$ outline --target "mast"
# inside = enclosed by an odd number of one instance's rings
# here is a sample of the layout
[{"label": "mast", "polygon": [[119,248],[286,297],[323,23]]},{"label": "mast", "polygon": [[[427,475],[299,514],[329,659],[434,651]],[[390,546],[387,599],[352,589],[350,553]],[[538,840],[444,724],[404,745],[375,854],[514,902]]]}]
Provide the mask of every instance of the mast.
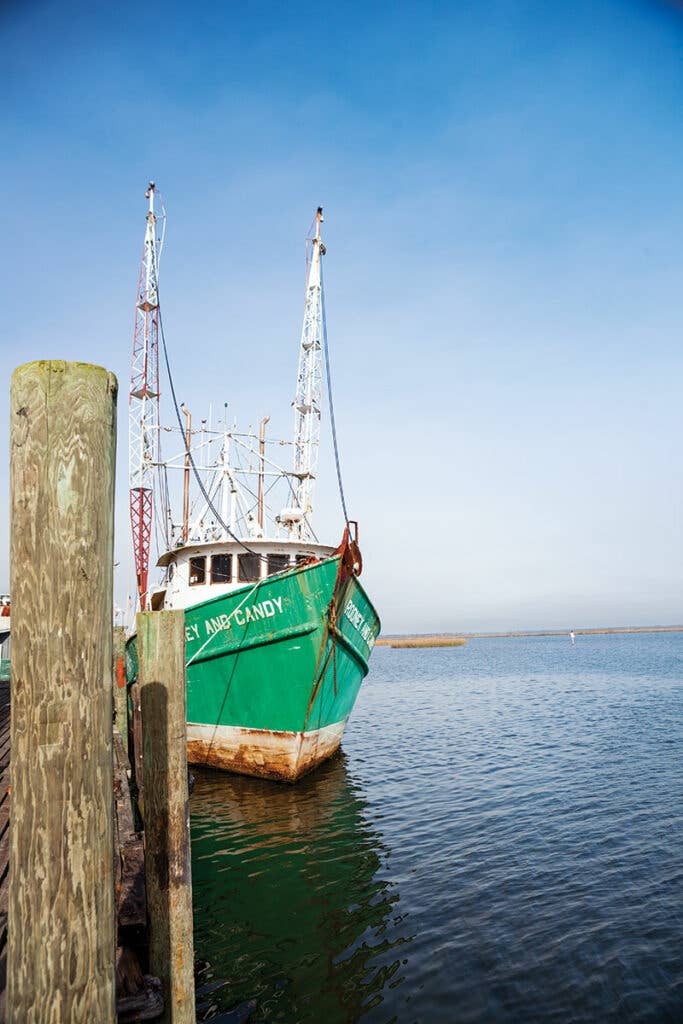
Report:
[{"label": "mast", "polygon": [[265,463],[265,428],[271,417],[267,416],[262,419],[260,426],[259,441],[259,462],[258,485],[257,499],[258,519],[259,536],[263,536],[264,518],[264,485]]},{"label": "mast", "polygon": [[158,461],[159,436],[158,297],[158,261],[156,219],[154,208],[155,184],[151,181],[144,197],[149,200],[135,311],[134,331],[129,406],[129,479],[130,515],[137,586],[141,609],[145,609],[147,602],[149,563],[153,513],[153,492],[155,465]]},{"label": "mast", "polygon": [[287,516],[287,523],[293,535],[300,539],[307,539],[311,532],[312,502],[318,462],[320,431],[322,388],[322,292],[321,259],[326,251],[321,239],[322,207],[318,207],[315,220],[315,235],[312,240],[312,250],[306,288],[305,309],[301,337],[296,391],[294,403],[294,480],[295,510],[299,515]]}]

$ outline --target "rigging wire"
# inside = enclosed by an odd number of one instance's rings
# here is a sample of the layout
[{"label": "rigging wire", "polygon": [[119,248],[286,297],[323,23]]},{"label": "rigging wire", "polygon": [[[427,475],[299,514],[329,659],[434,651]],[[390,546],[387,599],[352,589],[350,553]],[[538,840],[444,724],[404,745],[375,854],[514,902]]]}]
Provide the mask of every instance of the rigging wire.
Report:
[{"label": "rigging wire", "polygon": [[331,372],[328,343],[323,278],[323,261],[320,259],[321,310],[322,316],[323,342],[326,372],[329,409],[336,469],[339,492],[345,523],[348,524],[349,520],[341,471],[339,451],[334,409]]},{"label": "rigging wire", "polygon": [[168,480],[168,472],[167,465],[163,464],[163,497],[162,499],[164,511],[165,531],[165,536],[166,550],[169,550],[171,546],[171,526],[169,513],[170,507],[170,500]]},{"label": "rigging wire", "polygon": [[168,522],[166,511],[169,505],[167,474],[166,467],[162,460],[161,443],[160,435],[158,436],[157,447],[157,453],[158,461],[156,465],[156,470],[158,486],[153,493],[155,534],[158,554],[169,549],[170,545]]},{"label": "rigging wire", "polygon": [[[296,492],[289,474],[284,474],[283,477],[287,485],[290,494],[293,500],[296,501]],[[245,442],[240,439],[240,436],[234,435],[234,439],[237,445],[248,449],[251,453],[256,454],[255,450],[249,446]],[[311,524],[304,514],[304,520],[316,543],[318,542],[318,538]],[[257,497],[244,483],[243,485],[244,489],[248,490],[252,497]],[[276,468],[280,468],[276,464],[269,459],[265,459],[268,463]],[[240,435],[247,436],[256,440],[256,435]],[[255,506],[249,511],[252,511]],[[284,442],[278,442],[281,444]]]},{"label": "rigging wire", "polygon": [[[216,520],[229,537],[235,541],[247,552],[260,558],[264,557],[252,549],[233,533],[221,517],[208,493],[197,469],[190,447],[186,446],[186,453],[198,485],[209,507],[215,516]],[[183,423],[170,366],[159,299],[159,291],[157,286],[157,296],[159,320],[159,325],[166,368],[172,397],[180,431],[183,432]]]},{"label": "rigging wire", "polygon": [[[339,451],[334,410],[327,330],[322,269],[322,260],[320,264],[321,286],[321,305],[324,351],[326,370],[328,398],[336,469],[339,491],[345,522],[349,521],[341,472]],[[186,446],[186,454],[195,478],[209,509],[211,510],[220,526],[243,550],[266,563],[267,556],[256,551],[243,542],[226,524],[216,508],[199,474],[190,447]],[[164,331],[157,274],[157,302],[158,318],[166,370],[180,433],[184,438],[184,429],[170,364]],[[291,481],[288,482],[293,492]]]}]

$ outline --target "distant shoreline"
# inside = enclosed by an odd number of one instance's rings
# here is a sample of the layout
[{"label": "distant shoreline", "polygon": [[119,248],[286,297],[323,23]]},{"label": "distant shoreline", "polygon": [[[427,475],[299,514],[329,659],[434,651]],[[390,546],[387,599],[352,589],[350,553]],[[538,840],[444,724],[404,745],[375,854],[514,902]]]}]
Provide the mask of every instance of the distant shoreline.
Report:
[{"label": "distant shoreline", "polygon": [[[389,646],[457,646],[457,640],[465,641],[473,639],[546,637],[553,636],[569,637],[569,629],[553,630],[461,633],[455,634],[383,634],[377,641],[378,645]],[[577,628],[572,631],[577,635],[593,635],[672,632],[683,632],[683,625],[670,625],[666,626],[633,626],[590,628]],[[428,641],[435,641],[432,645]]]}]

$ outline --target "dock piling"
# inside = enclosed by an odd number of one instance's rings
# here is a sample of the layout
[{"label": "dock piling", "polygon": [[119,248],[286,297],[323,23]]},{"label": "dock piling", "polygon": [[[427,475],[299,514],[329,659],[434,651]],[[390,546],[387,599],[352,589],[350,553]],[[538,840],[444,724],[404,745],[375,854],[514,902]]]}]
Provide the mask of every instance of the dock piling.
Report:
[{"label": "dock piling", "polygon": [[144,776],[143,743],[140,686],[139,681],[131,685],[130,692],[132,716],[132,737],[133,747],[131,760],[137,793],[137,802],[140,810],[144,815]]},{"label": "dock piling", "polygon": [[112,634],[113,515],[117,380],[101,367],[60,361],[41,361],[20,366],[13,375],[11,390],[11,563],[12,631],[11,782],[7,1018],[10,1024],[49,1021],[53,1024],[107,1024],[116,1020],[114,963],[116,941],[113,885]]},{"label": "dock piling", "polygon": [[144,781],[145,862],[149,929],[149,949],[150,971],[161,980],[165,1007],[163,1024],[195,1024],[192,901],[187,764],[184,613],[179,611],[138,612],[137,625]]},{"label": "dock piling", "polygon": [[113,631],[114,658],[113,663],[113,694],[116,726],[122,738],[125,753],[128,754],[128,698],[126,680],[125,652],[126,640],[126,631],[124,627],[116,626]]}]

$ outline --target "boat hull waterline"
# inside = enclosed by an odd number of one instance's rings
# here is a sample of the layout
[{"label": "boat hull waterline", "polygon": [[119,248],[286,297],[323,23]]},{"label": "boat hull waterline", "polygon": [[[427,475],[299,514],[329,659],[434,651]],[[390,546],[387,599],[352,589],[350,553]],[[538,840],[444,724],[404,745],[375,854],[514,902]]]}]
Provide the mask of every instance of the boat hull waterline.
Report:
[{"label": "boat hull waterline", "polygon": [[[380,627],[378,615],[355,575],[345,576],[338,554],[186,608],[185,616],[188,741],[188,761],[243,774],[293,782],[334,754],[341,742],[344,729],[367,671],[369,658]],[[128,679],[137,677],[136,637],[128,643]]]}]

